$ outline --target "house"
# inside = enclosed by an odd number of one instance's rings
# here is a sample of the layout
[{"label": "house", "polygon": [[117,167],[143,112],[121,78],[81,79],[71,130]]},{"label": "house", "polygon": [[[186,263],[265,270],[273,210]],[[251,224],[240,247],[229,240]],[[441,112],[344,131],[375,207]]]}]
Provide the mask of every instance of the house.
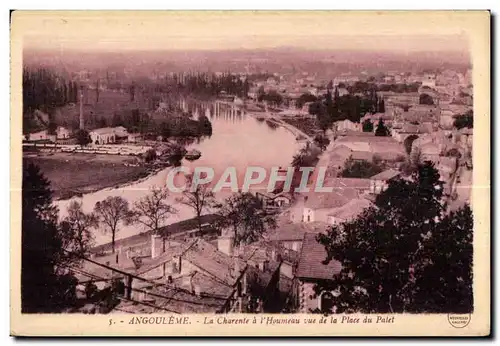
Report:
[{"label": "house", "polygon": [[24,135],[24,139],[30,141],[51,141],[55,142],[56,138],[56,136],[54,135],[50,135],[48,131],[49,130],[43,130],[37,132],[29,133]]},{"label": "house", "polygon": [[316,294],[315,287],[318,283],[331,280],[342,271],[342,266],[340,262],[333,260],[326,264],[324,262],[328,256],[325,247],[317,241],[315,233],[307,233],[304,237],[303,245],[300,253],[292,289],[293,293],[293,301],[296,311],[302,313],[309,313],[313,311],[334,309],[334,300],[337,292],[326,291]]},{"label": "house", "polygon": [[371,184],[370,188],[370,192],[373,194],[377,194],[383,191],[387,188],[389,182],[397,177],[401,174],[400,172],[392,169],[389,169],[382,172],[371,177],[370,178]]},{"label": "house", "polygon": [[332,225],[338,225],[347,222],[351,221],[358,217],[364,210],[372,205],[370,201],[364,198],[360,198],[352,200],[343,206],[335,210],[328,215],[328,223]]},{"label": "house", "polygon": [[333,187],[333,192],[310,192],[305,197],[302,218],[302,222],[319,222],[328,223],[328,216],[332,210],[340,207],[348,203],[352,199],[357,198],[359,194],[357,190],[351,187],[343,186],[339,180],[331,179],[325,179],[323,186],[328,187]]},{"label": "house", "polygon": [[347,119],[344,120],[335,122],[335,125],[336,131],[342,132],[347,131],[360,131],[362,130],[362,126],[360,123],[356,123],[351,121]]},{"label": "house", "polygon": [[64,127],[60,126],[58,126],[56,130],[56,139],[60,140],[69,139],[71,136],[71,131],[68,129]]},{"label": "house", "polygon": [[292,201],[292,197],[290,193],[283,192],[277,193],[264,193],[256,192],[256,196],[262,201],[265,208],[280,208],[285,207],[290,205]]},{"label": "house", "polygon": [[97,144],[98,145],[115,143],[116,141],[116,136],[114,128],[106,127],[108,128],[101,128],[90,131],[89,134],[93,144]]},{"label": "house", "polygon": [[129,133],[127,137],[127,142],[132,143],[136,143],[141,141],[142,139],[142,134],[138,133]]},{"label": "house", "polygon": [[283,223],[277,228],[273,230],[270,230],[267,239],[272,242],[277,244],[285,249],[294,251],[299,252],[302,246],[304,235],[307,233],[319,233],[325,230],[324,224],[320,223],[292,223]]}]

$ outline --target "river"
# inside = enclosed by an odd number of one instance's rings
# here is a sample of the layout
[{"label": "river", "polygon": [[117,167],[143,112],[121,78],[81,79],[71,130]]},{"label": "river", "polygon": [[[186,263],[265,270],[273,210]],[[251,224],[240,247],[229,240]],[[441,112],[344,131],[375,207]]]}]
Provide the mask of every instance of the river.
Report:
[{"label": "river", "polygon": [[[212,121],[213,135],[191,145],[188,149],[197,148],[202,154],[201,158],[191,162],[184,160],[183,165],[192,170],[198,166],[214,168],[216,181],[229,166],[236,168],[239,187],[244,176],[246,168],[250,166],[256,166],[263,167],[268,173],[272,167],[288,167],[301,145],[296,140],[294,135],[284,128],[271,126],[264,121],[260,121],[253,115],[249,114],[237,107],[219,103],[198,104],[191,110],[196,115],[204,114]],[[154,186],[165,186],[168,173],[171,168],[167,168],[141,181],[131,183],[121,188],[109,188],[101,190],[68,200],[61,200],[54,202],[59,208],[61,217],[66,216],[66,209],[70,202],[75,199],[82,201],[84,212],[91,212],[96,202],[103,200],[110,196],[120,196],[126,199],[131,206],[139,199],[148,194],[149,189]],[[167,224],[195,217],[193,210],[175,201],[179,194],[171,193],[169,197],[171,202],[177,210],[177,214],[171,216],[168,220]],[[122,225],[116,236],[118,240],[144,231],[141,225]],[[99,232],[95,232],[96,246],[111,241],[111,235]],[[228,193],[220,193],[217,198],[227,197]]]}]

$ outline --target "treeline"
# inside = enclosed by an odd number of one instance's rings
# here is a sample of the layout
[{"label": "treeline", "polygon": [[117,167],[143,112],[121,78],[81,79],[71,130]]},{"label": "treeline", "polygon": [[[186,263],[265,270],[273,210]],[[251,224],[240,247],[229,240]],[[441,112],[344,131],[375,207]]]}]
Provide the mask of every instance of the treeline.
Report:
[{"label": "treeline", "polygon": [[473,111],[471,110],[467,112],[467,113],[456,116],[455,120],[454,121],[454,127],[459,130],[463,128],[469,128],[469,129],[473,128]]},{"label": "treeline", "polygon": [[402,83],[397,83],[379,84],[368,82],[358,81],[353,84],[347,86],[343,85],[341,86],[346,88],[349,92],[353,94],[358,93],[368,94],[369,93],[378,91],[402,93],[417,92],[421,84],[419,83],[408,83],[410,84]]},{"label": "treeline", "polygon": [[44,68],[32,69],[24,68],[23,69],[22,89],[23,93],[23,132],[29,132],[39,129],[38,123],[34,116],[34,111],[39,110],[49,114],[48,126],[50,130],[54,128],[54,122],[52,118],[52,113],[57,107],[61,107],[69,103],[76,103],[78,100],[78,86],[75,81],[68,80],[50,70]]},{"label": "treeline", "polygon": [[324,131],[330,127],[334,122],[347,119],[353,122],[359,122],[361,118],[368,113],[385,113],[385,104],[383,99],[378,97],[375,91],[372,91],[366,95],[362,96],[349,94],[340,96],[337,88],[336,87],[333,96],[330,88],[324,98],[310,104],[309,109],[309,113],[317,117],[319,127]]},{"label": "treeline", "polygon": [[[154,91],[161,93],[183,93],[207,96],[219,96],[222,92],[244,98],[246,98],[250,87],[249,81],[237,74],[226,73],[221,75],[206,73],[193,73],[186,75],[177,73],[168,76],[161,81],[156,82],[154,86]],[[129,89],[135,88],[134,83]]]},{"label": "treeline", "polygon": [[123,114],[115,113],[110,124],[103,124],[114,127],[121,126],[125,127],[130,133],[140,133],[152,138],[158,136],[162,136],[164,140],[171,138],[198,138],[212,135],[212,125],[209,119],[205,116],[199,116],[197,120],[193,119],[191,115],[186,113],[167,116],[161,119],[154,118],[146,113],[142,112],[137,108]]},{"label": "treeline", "polygon": [[43,68],[32,70],[25,68],[23,70],[23,113],[33,113],[36,109],[49,113],[56,108],[63,106],[69,103],[76,103],[78,100],[78,86],[76,82],[64,79],[63,77],[47,69]]}]

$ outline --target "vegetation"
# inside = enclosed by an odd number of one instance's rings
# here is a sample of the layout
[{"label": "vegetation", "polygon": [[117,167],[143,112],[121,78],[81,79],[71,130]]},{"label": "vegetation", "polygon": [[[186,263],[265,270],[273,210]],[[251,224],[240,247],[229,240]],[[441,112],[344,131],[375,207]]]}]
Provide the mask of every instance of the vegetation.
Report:
[{"label": "vegetation", "polygon": [[365,94],[359,95],[348,94],[340,96],[337,88],[335,88],[333,96],[329,88],[326,94],[324,100],[318,100],[309,105],[309,113],[317,117],[318,126],[324,131],[330,127],[335,121],[348,120],[359,123],[361,118],[366,114],[383,113],[385,109],[384,101],[376,95],[375,90],[371,90]]},{"label": "vegetation", "polygon": [[339,175],[346,178],[369,178],[383,171],[385,167],[380,163],[375,161],[371,162],[364,160],[353,160],[351,156],[345,163],[343,169]]},{"label": "vegetation", "polygon": [[94,241],[94,238],[91,229],[97,228],[98,223],[94,215],[84,213],[82,209],[82,203],[77,201],[72,201],[67,209],[67,215],[64,219],[61,224],[62,229],[65,234],[71,241],[69,244],[64,244],[64,248],[80,257],[87,256]]},{"label": "vegetation", "polygon": [[390,136],[390,132],[388,129],[385,125],[382,119],[380,119],[377,125],[377,127],[375,131],[375,136]]},{"label": "vegetation", "polygon": [[215,200],[214,195],[206,184],[199,184],[190,177],[189,177],[187,186],[191,187],[183,192],[181,197],[177,199],[178,202],[191,208],[195,212],[199,231],[202,231],[201,217],[204,211],[211,207],[215,205]]},{"label": "vegetation", "polygon": [[434,101],[432,97],[429,95],[425,93],[422,93],[419,98],[419,103],[421,104],[430,105],[434,105]]},{"label": "vegetation", "polygon": [[323,134],[319,134],[314,137],[314,142],[322,151],[326,150],[326,149],[330,143],[330,141],[327,136],[326,136]]},{"label": "vegetation", "polygon": [[22,248],[21,257],[21,308],[23,313],[52,313],[64,311],[68,306],[72,306],[76,299],[76,279],[68,273],[67,266],[73,262],[74,258],[68,255],[65,249],[78,247],[73,233],[67,233],[57,224],[58,216],[57,208],[52,203],[52,193],[49,182],[42,174],[37,166],[24,160],[23,164],[22,187],[22,229],[21,244]]},{"label": "vegetation", "polygon": [[259,102],[267,102],[272,105],[276,106],[280,106],[283,102],[284,101],[282,96],[278,92],[274,90],[270,90],[270,91],[266,93],[261,90],[259,90],[258,99]]},{"label": "vegetation", "polygon": [[[152,187],[149,194],[142,198],[134,204],[134,208],[131,214],[134,221],[145,226],[147,231],[152,231],[153,233],[157,233],[161,227],[165,226],[168,217],[178,212],[176,209],[167,203],[168,195],[168,190],[165,188]],[[165,251],[165,237],[163,237],[163,251]]]},{"label": "vegetation", "polygon": [[471,110],[466,113],[461,115],[456,116],[454,122],[454,126],[456,129],[469,128],[473,128],[473,111]]},{"label": "vegetation", "polygon": [[268,228],[275,228],[277,225],[276,220],[276,216],[268,213],[264,209],[262,201],[251,193],[239,193],[227,198],[223,203],[218,205],[218,213],[221,217],[218,222],[219,227],[229,229],[233,232],[235,246],[241,243],[248,244],[257,241]]},{"label": "vegetation", "polygon": [[155,160],[156,160],[157,156],[156,150],[154,149],[150,149],[148,150],[147,150],[144,157],[144,161],[147,163],[149,163]]},{"label": "vegetation", "polygon": [[37,125],[39,122],[34,115],[35,110],[39,110],[49,114],[48,122],[41,126],[47,126],[54,122],[53,113],[55,109],[70,103],[77,103],[78,99],[78,86],[74,81],[68,80],[50,70],[43,68],[31,69],[24,67],[22,80],[23,100],[23,132],[26,133],[41,129]]},{"label": "vegetation", "polygon": [[363,132],[373,132],[374,126],[373,128],[373,123],[368,119],[367,119],[363,122],[362,126]]},{"label": "vegetation", "polygon": [[447,215],[443,215],[444,207],[441,203],[443,195],[443,184],[437,171],[431,162],[427,161],[423,164],[419,165],[411,180],[398,179],[389,183],[388,189],[381,193],[376,200],[376,207],[368,208],[356,219],[331,228],[326,235],[318,235],[318,241],[325,246],[328,256],[325,261],[338,260],[342,265],[342,270],[332,281],[319,283],[315,289],[316,294],[324,290],[335,290],[341,294],[335,298],[336,313],[470,313],[473,309],[472,280],[473,232],[473,220],[472,213],[468,205]]},{"label": "vegetation", "polygon": [[420,86],[420,83],[415,83],[407,84],[403,83],[381,84],[377,84],[370,82],[357,81],[352,85],[347,87],[348,91],[353,94],[357,93],[361,93],[365,94],[376,91],[388,91],[392,92],[401,93],[417,92]]},{"label": "vegetation", "polygon": [[296,155],[295,154],[292,160],[292,166],[296,168],[296,169],[300,169],[302,167],[313,167],[315,166],[319,156],[320,152],[318,148],[310,147],[308,147],[310,146],[302,148]]},{"label": "vegetation", "polygon": [[407,137],[406,138],[404,141],[404,146],[407,154],[410,155],[412,150],[413,143],[416,139],[420,138],[416,135],[412,134]]},{"label": "vegetation", "polygon": [[296,106],[297,108],[301,108],[305,105],[304,104],[311,102],[316,102],[318,98],[310,93],[305,93],[301,95],[300,96],[296,101]]},{"label": "vegetation", "polygon": [[[121,197],[117,196],[107,197],[105,200],[97,202],[94,207],[94,214],[99,223],[103,225],[106,231],[111,233],[112,239],[112,253],[115,254],[115,239],[116,233],[119,229],[119,225],[123,223],[123,224],[127,225],[134,221],[134,214],[130,211],[128,201]],[[118,263],[118,255],[116,258],[116,263]]]},{"label": "vegetation", "polygon": [[75,135],[77,143],[82,147],[87,145],[91,143],[92,141],[88,131],[83,129],[81,129],[77,131]]}]

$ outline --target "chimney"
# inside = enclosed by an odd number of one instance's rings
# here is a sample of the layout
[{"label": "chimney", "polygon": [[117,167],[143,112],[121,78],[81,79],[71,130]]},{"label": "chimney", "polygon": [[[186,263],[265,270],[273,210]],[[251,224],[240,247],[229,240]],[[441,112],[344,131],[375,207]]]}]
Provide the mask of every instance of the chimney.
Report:
[{"label": "chimney", "polygon": [[83,108],[83,90],[80,90],[80,94],[79,115],[79,126],[80,130],[82,130],[84,129],[84,125]]},{"label": "chimney", "polygon": [[162,246],[161,242],[162,242],[161,236],[156,234],[152,234],[151,239],[151,257],[154,258],[158,257],[162,252]]},{"label": "chimney", "polygon": [[197,297],[201,297],[201,289],[199,285],[194,285],[193,287],[194,289],[194,293]]},{"label": "chimney", "polygon": [[233,255],[233,251],[234,239],[232,236],[226,235],[227,236],[222,236],[218,238],[217,242],[217,246],[219,251],[226,254],[226,255],[231,256]]}]

